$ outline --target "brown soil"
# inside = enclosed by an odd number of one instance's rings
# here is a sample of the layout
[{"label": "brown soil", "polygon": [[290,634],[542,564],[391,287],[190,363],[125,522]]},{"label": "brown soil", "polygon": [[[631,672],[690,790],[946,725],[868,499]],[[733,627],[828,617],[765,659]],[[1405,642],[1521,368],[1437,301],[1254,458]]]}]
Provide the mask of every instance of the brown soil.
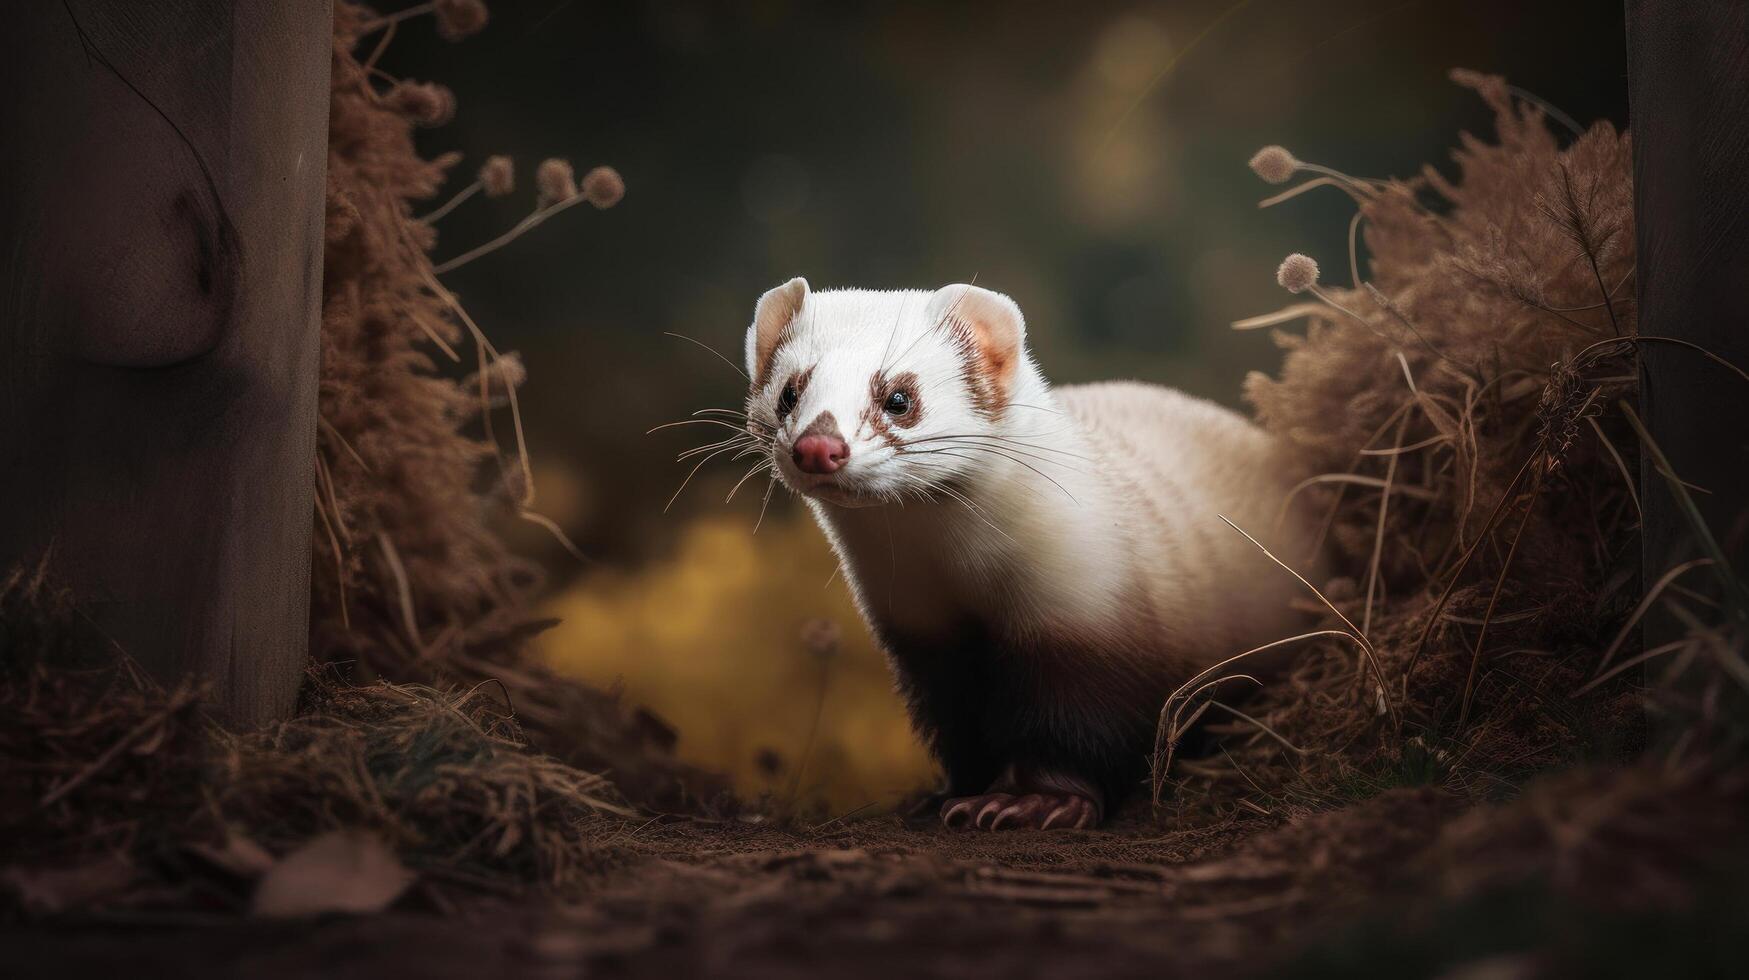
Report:
[{"label": "brown soil", "polygon": [[[66,926],[5,937],[16,976],[85,974],[120,968],[189,976],[370,976],[390,972],[437,976],[571,973],[582,967],[651,976],[960,975],[985,972],[1172,976],[1257,963],[1260,951],[1285,949],[1314,925],[1351,912],[1393,879],[1404,860],[1424,849],[1457,808],[1437,791],[1394,791],[1346,813],[1319,815],[1274,829],[1261,817],[1190,830],[1170,831],[1137,816],[1098,832],[966,833],[887,816],[835,821],[817,829],[785,830],[745,823],[600,821],[602,866],[582,899],[560,904],[479,901],[441,916],[416,910],[303,927],[230,919],[208,923],[184,914],[109,924]],[[417,889],[402,905],[446,906],[454,899],[437,885]]]},{"label": "brown soil", "polygon": [[[1707,973],[1693,958],[1725,954],[1703,943],[1670,960],[1655,915],[1691,917],[1700,905],[1694,885],[1718,859],[1718,843],[1741,827],[1746,779],[1741,771],[1679,774],[1632,769],[1571,773],[1534,786],[1522,800],[1477,811],[1438,789],[1398,789],[1338,810],[1283,821],[1244,815],[1192,829],[1166,829],[1147,814],[1133,814],[1100,831],[970,834],[884,814],[798,830],[678,817],[644,822],[602,818],[585,825],[601,859],[576,897],[563,902],[497,897],[427,878],[386,915],[291,924],[225,917],[139,915],[0,934],[13,977],[87,975],[117,970],[181,976],[656,976],[1063,976],[1322,975],[1357,943],[1368,967],[1401,975],[1438,975],[1480,960],[1513,976],[1567,975],[1611,943],[1610,923],[1632,921],[1633,954],[1610,962],[1624,971],[1638,955],[1663,965],[1665,975]],[[1741,888],[1707,908],[1728,920],[1746,909]],[[1509,909],[1512,921],[1476,924],[1489,910]],[[1382,934],[1355,928],[1369,916],[1390,923]]]}]

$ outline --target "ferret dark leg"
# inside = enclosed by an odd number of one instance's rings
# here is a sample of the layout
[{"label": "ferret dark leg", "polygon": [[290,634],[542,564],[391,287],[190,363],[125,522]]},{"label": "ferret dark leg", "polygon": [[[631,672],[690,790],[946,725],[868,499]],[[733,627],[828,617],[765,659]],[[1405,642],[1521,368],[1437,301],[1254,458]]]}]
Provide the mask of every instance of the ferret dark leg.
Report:
[{"label": "ferret dark leg", "polygon": [[946,782],[944,790],[932,798],[936,806],[945,799],[967,795],[986,788],[1002,774],[1004,761],[991,746],[984,714],[988,696],[988,683],[979,678],[980,659],[973,651],[922,647],[889,640],[886,644],[893,662],[900,692],[906,703],[914,731],[942,768]]}]

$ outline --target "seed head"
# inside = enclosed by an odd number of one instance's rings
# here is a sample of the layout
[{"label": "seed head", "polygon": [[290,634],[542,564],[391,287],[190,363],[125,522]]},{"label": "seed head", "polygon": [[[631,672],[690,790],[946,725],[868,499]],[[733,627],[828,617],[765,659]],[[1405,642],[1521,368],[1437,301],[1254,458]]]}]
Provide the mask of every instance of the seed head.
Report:
[{"label": "seed head", "polygon": [[1282,184],[1291,179],[1300,164],[1291,153],[1279,145],[1269,145],[1258,151],[1249,161],[1248,165],[1261,179],[1270,184]]},{"label": "seed head", "polygon": [[837,623],[829,619],[817,617],[806,620],[801,628],[800,635],[804,646],[811,654],[822,659],[831,659],[838,653],[841,640],[841,634]]},{"label": "seed head", "polygon": [[519,387],[527,378],[527,370],[518,351],[510,351],[490,362],[491,382],[506,389]]},{"label": "seed head", "polygon": [[1308,256],[1300,253],[1295,253],[1288,256],[1279,267],[1276,277],[1279,285],[1293,293],[1302,293],[1316,285],[1319,278],[1319,271],[1316,262]]},{"label": "seed head", "polygon": [[485,27],[489,16],[484,0],[436,0],[433,12],[435,16],[439,35],[447,41],[455,42],[477,33]]},{"label": "seed head", "polygon": [[538,193],[538,205],[544,207],[569,200],[578,194],[572,165],[568,161],[557,158],[550,158],[541,162],[537,169],[535,180]]},{"label": "seed head", "polygon": [[395,85],[386,96],[388,104],[413,120],[416,124],[429,127],[443,125],[453,118],[456,105],[453,93],[441,84],[403,81]]},{"label": "seed head", "polygon": [[505,196],[514,191],[515,179],[513,160],[509,156],[496,155],[488,157],[477,174],[486,195],[493,198]]},{"label": "seed head", "polygon": [[625,191],[625,184],[620,174],[610,166],[597,166],[585,175],[581,183],[581,192],[591,205],[599,209],[611,208],[623,198]]}]

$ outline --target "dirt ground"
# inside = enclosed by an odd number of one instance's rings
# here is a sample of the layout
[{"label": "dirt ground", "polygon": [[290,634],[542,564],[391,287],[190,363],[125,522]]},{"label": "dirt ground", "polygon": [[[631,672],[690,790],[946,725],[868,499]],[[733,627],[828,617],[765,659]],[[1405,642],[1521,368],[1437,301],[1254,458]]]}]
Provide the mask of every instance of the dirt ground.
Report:
[{"label": "dirt ground", "polygon": [[44,928],[4,936],[11,976],[87,976],[119,970],[181,976],[435,976],[570,975],[778,977],[789,976],[1191,976],[1215,969],[1242,974],[1268,970],[1291,956],[1319,926],[1353,915],[1402,878],[1403,865],[1427,845],[1458,807],[1433,790],[1398,790],[1338,813],[1313,815],[1285,825],[1261,816],[1243,816],[1197,829],[1165,831],[1152,819],[1134,815],[1100,831],[960,833],[890,815],[842,819],[804,830],[683,819],[600,823],[601,867],[587,896],[559,905],[456,898],[457,890],[426,880],[390,914],[298,925],[174,916]]},{"label": "dirt ground", "polygon": [[412,887],[383,914],[284,921],[249,918],[249,884],[205,879],[195,901],[127,905],[128,912],[92,910],[0,926],[6,977],[165,976],[184,977],[732,977],[1372,977],[1743,977],[1739,938],[1749,924],[1749,849],[1742,844],[1749,805],[1749,768],[1726,766],[1580,768],[1534,780],[1513,800],[1480,805],[1434,787],[1392,789],[1339,807],[1287,817],[1238,808],[1219,818],[1133,806],[1101,830],[1039,832],[950,832],[935,822],[873,812],[788,828],[741,819],[591,817],[579,828],[595,846],[563,900],[522,891],[453,862],[422,867]]}]

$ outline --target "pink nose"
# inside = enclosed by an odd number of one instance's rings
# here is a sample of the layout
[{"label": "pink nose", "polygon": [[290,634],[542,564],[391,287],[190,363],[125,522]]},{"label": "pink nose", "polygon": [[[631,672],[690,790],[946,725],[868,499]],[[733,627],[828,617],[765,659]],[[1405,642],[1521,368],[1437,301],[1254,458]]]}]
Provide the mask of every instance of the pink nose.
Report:
[{"label": "pink nose", "polygon": [[849,456],[849,447],[843,439],[835,435],[823,434],[805,434],[794,443],[792,455],[795,464],[802,472],[816,474],[830,474],[840,469]]}]

